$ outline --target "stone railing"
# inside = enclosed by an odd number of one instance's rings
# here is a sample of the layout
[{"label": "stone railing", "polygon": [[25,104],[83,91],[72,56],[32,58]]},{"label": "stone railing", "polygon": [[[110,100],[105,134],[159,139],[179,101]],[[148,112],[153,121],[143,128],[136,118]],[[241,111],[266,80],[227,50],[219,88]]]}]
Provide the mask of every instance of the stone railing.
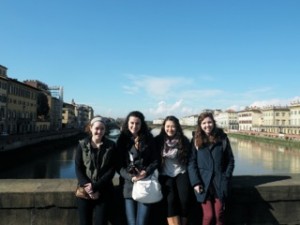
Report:
[{"label": "stone railing", "polygon": [[[77,181],[74,179],[2,179],[0,183],[0,224],[11,225],[78,225],[78,217],[77,213],[76,200],[74,196],[74,191]],[[233,179],[231,199],[226,207],[228,225],[258,225],[268,224],[272,225],[281,224],[300,224],[300,175],[294,174],[289,175],[263,176],[235,176]],[[201,223],[196,221],[201,219],[199,212],[193,209],[193,214],[189,224],[192,225]],[[117,217],[119,212],[116,208],[113,215]],[[164,225],[155,223],[150,225]],[[193,207],[195,208],[200,209],[200,207]]]}]

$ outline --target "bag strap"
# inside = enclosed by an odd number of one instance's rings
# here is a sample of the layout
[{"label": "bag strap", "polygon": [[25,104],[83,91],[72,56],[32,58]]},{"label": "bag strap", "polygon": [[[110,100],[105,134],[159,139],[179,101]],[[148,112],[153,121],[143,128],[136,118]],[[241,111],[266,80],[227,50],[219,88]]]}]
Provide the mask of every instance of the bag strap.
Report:
[{"label": "bag strap", "polygon": [[129,150],[128,152],[130,161],[133,162],[134,162],[133,155]]}]

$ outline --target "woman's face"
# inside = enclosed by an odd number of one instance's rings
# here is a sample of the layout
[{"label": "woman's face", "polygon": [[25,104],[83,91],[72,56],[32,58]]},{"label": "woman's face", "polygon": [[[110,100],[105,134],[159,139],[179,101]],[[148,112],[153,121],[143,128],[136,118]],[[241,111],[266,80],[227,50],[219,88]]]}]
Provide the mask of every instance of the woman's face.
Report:
[{"label": "woman's face", "polygon": [[176,126],[174,122],[170,120],[168,120],[165,122],[164,129],[165,131],[168,136],[169,137],[173,137],[175,135],[176,131]]},{"label": "woman's face", "polygon": [[132,135],[136,137],[138,133],[141,128],[141,121],[138,117],[130,116],[128,122],[128,127],[129,131],[133,134]]},{"label": "woman's face", "polygon": [[102,122],[98,121],[97,121],[91,125],[90,130],[92,134],[93,138],[100,139],[104,136],[105,132],[105,126]]},{"label": "woman's face", "polygon": [[201,123],[201,128],[208,136],[211,133],[214,127],[214,125],[213,121],[210,117],[206,117]]}]

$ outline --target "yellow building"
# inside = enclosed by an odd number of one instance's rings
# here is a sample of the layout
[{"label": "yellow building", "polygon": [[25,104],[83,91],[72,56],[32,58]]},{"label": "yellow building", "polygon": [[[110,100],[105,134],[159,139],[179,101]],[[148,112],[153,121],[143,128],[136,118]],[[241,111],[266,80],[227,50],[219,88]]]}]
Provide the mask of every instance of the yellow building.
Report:
[{"label": "yellow building", "polygon": [[242,131],[249,131],[256,130],[256,127],[260,127],[261,125],[262,118],[262,114],[260,110],[255,108],[245,108],[247,109],[238,112],[238,116],[239,130]]},{"label": "yellow building", "polygon": [[12,134],[17,133],[26,133],[35,131],[35,124],[37,116],[37,96],[40,91],[39,89],[33,87],[26,84],[15,79],[8,78],[7,88],[7,117],[6,119],[7,131]]},{"label": "yellow building", "polygon": [[75,105],[67,103],[63,103],[62,118],[62,124],[63,128],[77,128],[77,121],[75,115]]},{"label": "yellow building", "polygon": [[290,115],[290,111],[288,107],[280,106],[268,106],[261,109],[262,113],[262,124],[260,128],[261,131],[272,133],[287,133],[287,131],[289,124]]},{"label": "yellow building", "polygon": [[289,107],[290,111],[290,134],[300,134],[300,102],[299,100],[291,103]]}]

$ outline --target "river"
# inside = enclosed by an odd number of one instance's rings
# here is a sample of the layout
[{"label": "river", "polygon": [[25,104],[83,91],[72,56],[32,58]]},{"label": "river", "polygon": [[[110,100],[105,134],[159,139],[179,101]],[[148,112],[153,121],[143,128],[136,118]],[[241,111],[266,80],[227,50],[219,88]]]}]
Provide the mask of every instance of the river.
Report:
[{"label": "river", "polygon": [[[235,158],[235,166],[234,175],[273,175],[277,174],[300,173],[300,150],[296,148],[290,148],[272,144],[256,141],[250,141],[231,137],[230,141]],[[70,146],[70,147],[44,155],[30,162],[23,163],[10,169],[0,171],[0,179],[28,179],[32,178],[36,179],[51,178],[76,178],[74,169],[75,147],[77,146]],[[191,131],[185,129],[185,133],[190,139],[191,135]],[[158,132],[158,130],[154,130],[153,133],[155,136]]]}]

